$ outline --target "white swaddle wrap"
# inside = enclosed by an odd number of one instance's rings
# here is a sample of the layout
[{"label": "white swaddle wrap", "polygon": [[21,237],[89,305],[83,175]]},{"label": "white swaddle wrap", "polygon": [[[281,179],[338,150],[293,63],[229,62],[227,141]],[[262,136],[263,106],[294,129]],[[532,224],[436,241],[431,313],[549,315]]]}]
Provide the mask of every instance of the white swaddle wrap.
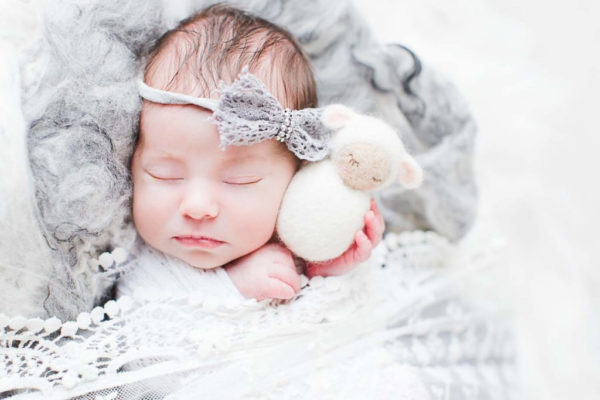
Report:
[{"label": "white swaddle wrap", "polygon": [[117,289],[118,297],[125,296],[133,296],[136,291],[144,291],[147,297],[157,299],[176,296],[194,295],[207,299],[211,299],[218,302],[237,303],[243,302],[245,299],[236,288],[223,268],[217,268],[210,270],[206,270],[195,268],[184,262],[145,245],[140,245],[138,254],[135,258],[135,267],[119,279]]}]

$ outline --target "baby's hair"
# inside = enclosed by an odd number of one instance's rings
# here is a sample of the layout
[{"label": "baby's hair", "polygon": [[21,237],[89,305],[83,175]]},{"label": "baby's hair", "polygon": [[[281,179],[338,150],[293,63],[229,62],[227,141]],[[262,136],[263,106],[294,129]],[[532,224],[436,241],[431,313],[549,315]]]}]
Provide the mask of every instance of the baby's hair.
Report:
[{"label": "baby's hair", "polygon": [[295,109],[317,106],[316,86],[310,60],[294,37],[284,29],[268,21],[244,11],[222,4],[218,4],[207,8],[195,15],[183,21],[174,29],[168,32],[160,38],[151,52],[146,66],[144,79],[147,83],[160,89],[174,91],[197,96],[215,97],[219,81],[232,82],[245,66],[253,73],[263,80],[283,106]]}]

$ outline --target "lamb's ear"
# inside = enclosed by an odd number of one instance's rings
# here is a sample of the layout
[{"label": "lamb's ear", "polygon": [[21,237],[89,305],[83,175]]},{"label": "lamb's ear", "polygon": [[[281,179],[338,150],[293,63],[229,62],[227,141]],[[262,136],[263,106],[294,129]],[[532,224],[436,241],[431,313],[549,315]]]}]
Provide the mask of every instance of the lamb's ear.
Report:
[{"label": "lamb's ear", "polygon": [[423,171],[421,167],[414,158],[407,154],[403,158],[400,165],[400,170],[398,176],[398,180],[402,185],[408,189],[414,189],[420,186],[423,180]]},{"label": "lamb's ear", "polygon": [[328,106],[323,110],[322,119],[323,124],[330,129],[337,130],[345,127],[348,122],[352,119],[355,114],[351,109],[343,105],[339,104],[333,104]]}]

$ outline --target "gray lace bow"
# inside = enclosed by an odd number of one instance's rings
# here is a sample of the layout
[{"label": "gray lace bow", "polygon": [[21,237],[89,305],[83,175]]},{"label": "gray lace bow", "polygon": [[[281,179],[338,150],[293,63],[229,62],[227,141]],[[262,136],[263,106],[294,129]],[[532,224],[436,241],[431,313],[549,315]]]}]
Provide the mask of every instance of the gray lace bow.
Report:
[{"label": "gray lace bow", "polygon": [[275,139],[286,143],[288,149],[294,153],[298,158],[310,161],[322,160],[328,153],[327,141],[332,133],[321,122],[322,109],[310,108],[299,110],[283,109],[275,97],[270,94],[263,82],[249,72],[245,67],[238,78],[229,86],[222,84],[219,89],[221,96],[212,118],[217,123],[220,134],[220,142],[222,147],[230,145],[248,145],[271,139]]},{"label": "gray lace bow", "polygon": [[283,109],[275,97],[270,94],[263,82],[249,72],[246,66],[235,81],[229,86],[222,83],[219,88],[221,96],[218,101],[153,88],[140,81],[138,86],[141,97],[152,102],[164,104],[193,104],[213,111],[213,120],[217,124],[220,135],[220,146],[223,150],[227,145],[251,145],[265,140],[274,139],[285,142],[289,150],[302,160],[317,161],[326,157],[329,151],[327,143],[332,131],[321,123],[322,110],[317,108],[308,108],[300,110]]}]

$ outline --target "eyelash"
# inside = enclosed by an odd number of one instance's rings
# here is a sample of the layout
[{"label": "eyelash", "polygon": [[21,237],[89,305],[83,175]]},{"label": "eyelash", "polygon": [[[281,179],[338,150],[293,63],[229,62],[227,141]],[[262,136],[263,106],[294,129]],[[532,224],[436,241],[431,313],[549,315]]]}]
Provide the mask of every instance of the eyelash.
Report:
[{"label": "eyelash", "polygon": [[231,185],[240,186],[244,186],[249,185],[260,182],[263,179],[261,178],[256,178],[251,181],[245,182],[241,182],[223,181],[225,183]]},{"label": "eyelash", "polygon": [[[239,182],[231,181],[224,180],[223,183],[230,185],[239,186],[244,186],[254,184],[259,182],[263,179],[260,177],[256,178],[252,178],[252,180],[248,181]],[[161,177],[154,175],[150,172],[146,171],[147,174],[154,179],[160,181],[177,181],[184,180],[184,178],[169,178]]]},{"label": "eyelash", "polygon": [[163,181],[176,181],[183,180],[183,178],[170,178],[160,177],[152,174],[148,172],[146,173],[151,177],[156,180]]}]

